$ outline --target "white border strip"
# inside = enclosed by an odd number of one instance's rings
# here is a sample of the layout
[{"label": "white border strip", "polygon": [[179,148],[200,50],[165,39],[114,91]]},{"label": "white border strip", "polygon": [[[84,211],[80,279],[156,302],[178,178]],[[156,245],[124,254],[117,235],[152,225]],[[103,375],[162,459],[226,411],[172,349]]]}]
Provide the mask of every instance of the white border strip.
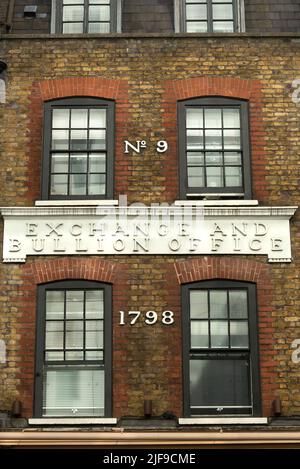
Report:
[{"label": "white border strip", "polygon": [[260,425],[268,424],[268,418],[262,417],[257,418],[253,417],[247,417],[229,418],[179,418],[178,421],[180,425],[226,425],[224,424],[233,425],[251,425],[255,424]]},{"label": "white border strip", "polygon": [[31,425],[76,425],[74,426],[81,425],[113,425],[117,424],[117,418],[32,418],[27,421]]}]

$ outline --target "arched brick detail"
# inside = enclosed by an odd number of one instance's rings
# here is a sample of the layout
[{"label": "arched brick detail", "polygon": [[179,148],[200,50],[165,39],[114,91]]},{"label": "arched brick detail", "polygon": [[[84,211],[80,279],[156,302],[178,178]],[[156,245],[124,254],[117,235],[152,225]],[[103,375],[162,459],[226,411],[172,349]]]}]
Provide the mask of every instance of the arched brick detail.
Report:
[{"label": "arched brick detail", "polygon": [[[187,283],[198,282],[203,280],[226,279],[231,280],[252,282],[256,284],[257,295],[260,361],[261,388],[263,416],[270,416],[272,403],[278,389],[276,382],[277,375],[275,369],[277,363],[275,360],[276,352],[275,345],[275,328],[274,317],[272,317],[272,284],[270,276],[268,264],[254,260],[228,257],[206,257],[174,262],[173,267],[168,274],[168,283],[173,282],[169,300],[174,302],[174,298],[181,298],[180,286]],[[180,306],[180,300],[175,303]]]},{"label": "arched brick detail", "polygon": [[30,121],[29,126],[30,132],[30,136],[27,153],[28,166],[27,167],[27,174],[29,181],[26,196],[27,200],[31,203],[40,198],[41,163],[42,157],[43,125],[43,102],[51,100],[69,97],[93,97],[114,100],[116,104],[115,126],[115,196],[127,192],[128,170],[128,164],[124,156],[122,142],[127,138],[128,112],[128,83],[126,80],[102,78],[103,77],[71,77],[62,79],[48,80],[34,83],[32,89],[30,103]]},{"label": "arched brick detail", "polygon": [[179,190],[178,155],[177,108],[177,101],[184,100],[200,97],[218,96],[241,99],[249,101],[250,127],[250,148],[252,167],[252,186],[253,198],[262,202],[266,201],[267,194],[266,173],[266,152],[265,148],[266,134],[264,130],[264,125],[262,111],[262,86],[259,80],[242,79],[237,77],[226,77],[205,76],[201,77],[196,77],[179,80],[169,80],[165,82],[164,97],[164,126],[166,130],[166,139],[169,143],[169,149],[165,164],[165,172],[168,183],[167,189],[170,202],[178,198]]}]

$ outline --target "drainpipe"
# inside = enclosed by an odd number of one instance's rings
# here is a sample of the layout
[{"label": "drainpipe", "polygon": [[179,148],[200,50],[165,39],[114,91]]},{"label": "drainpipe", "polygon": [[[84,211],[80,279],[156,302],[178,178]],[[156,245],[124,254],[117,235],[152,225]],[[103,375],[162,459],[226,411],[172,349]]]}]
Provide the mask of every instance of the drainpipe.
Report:
[{"label": "drainpipe", "polygon": [[14,12],[15,0],[9,0],[7,11],[5,27],[7,32],[10,32],[12,28],[13,16]]}]

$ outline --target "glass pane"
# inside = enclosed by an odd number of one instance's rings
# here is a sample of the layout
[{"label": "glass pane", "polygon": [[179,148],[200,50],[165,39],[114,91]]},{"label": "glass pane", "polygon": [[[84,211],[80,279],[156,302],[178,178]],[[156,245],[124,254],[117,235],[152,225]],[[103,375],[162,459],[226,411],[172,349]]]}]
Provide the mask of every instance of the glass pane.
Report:
[{"label": "glass pane", "polygon": [[231,321],[230,323],[231,347],[236,348],[248,348],[249,346],[248,331],[248,322],[246,321]]},{"label": "glass pane", "polygon": [[87,150],[87,130],[82,130],[76,129],[78,130],[72,130],[71,133],[71,139],[70,146],[71,150]]},{"label": "glass pane", "polygon": [[240,149],[241,147],[240,134],[240,130],[236,129],[238,130],[224,130],[224,149]]},{"label": "glass pane", "polygon": [[88,26],[88,32],[92,34],[102,34],[109,33],[110,31],[110,23],[106,23],[103,22],[99,23],[89,23]]},{"label": "glass pane", "polygon": [[47,350],[52,349],[63,349],[63,324],[65,324],[61,321],[47,321],[46,324],[46,330],[45,347]]},{"label": "glass pane", "polygon": [[86,175],[82,174],[75,174],[70,176],[70,195],[86,195]]},{"label": "glass pane", "polygon": [[68,176],[66,175],[52,175],[51,178],[51,195],[67,195],[68,193]]},{"label": "glass pane", "polygon": [[187,155],[187,162],[189,166],[204,165],[204,153],[194,152],[188,152]]},{"label": "glass pane", "polygon": [[103,291],[99,290],[88,290],[86,293],[86,317],[87,319],[98,318],[103,318],[103,310],[104,306]]},{"label": "glass pane", "polygon": [[51,172],[54,173],[67,173],[68,171],[68,154],[66,153],[60,153],[58,154],[52,154],[51,159]]},{"label": "glass pane", "polygon": [[224,155],[224,159],[225,165],[240,165],[242,164],[241,157],[241,153],[237,152],[226,152]]},{"label": "glass pane", "polygon": [[194,348],[208,348],[209,344],[208,326],[208,322],[206,321],[192,321],[191,324],[191,347]]},{"label": "glass pane", "polygon": [[204,179],[204,168],[202,167],[188,167],[188,187],[204,187],[205,184]]},{"label": "glass pane", "polygon": [[216,20],[221,20],[232,19],[233,17],[233,11],[232,4],[219,4],[221,5],[214,4],[212,8],[213,8],[213,19]]},{"label": "glass pane", "polygon": [[46,291],[46,319],[63,319],[64,315],[64,292],[62,291]]},{"label": "glass pane", "polygon": [[106,155],[104,154],[90,154],[89,163],[89,172],[93,173],[105,173],[106,171]]},{"label": "glass pane", "polygon": [[208,318],[208,294],[207,290],[200,290],[196,291],[191,291],[190,294],[190,317],[193,318]]},{"label": "glass pane", "polygon": [[67,319],[79,319],[83,318],[84,306],[84,292],[79,290],[75,290],[73,291],[66,291],[66,315]]},{"label": "glass pane", "polygon": [[67,368],[63,368],[54,370],[48,369],[45,374],[45,380],[43,402],[43,416],[69,416],[73,417],[88,416],[104,416],[104,397],[105,393],[104,380],[104,370]]},{"label": "glass pane", "polygon": [[210,293],[210,316],[213,318],[227,318],[228,305],[227,304],[227,291],[211,290]]},{"label": "glass pane", "polygon": [[83,23],[64,23],[63,26],[63,33],[68,34],[82,34],[83,32]]},{"label": "glass pane", "polygon": [[89,195],[105,195],[106,191],[106,175],[104,174],[90,174],[89,177],[88,191]]},{"label": "glass pane", "polygon": [[228,167],[226,168],[225,169],[225,186],[228,187],[242,187],[242,172],[241,167]]},{"label": "glass pane", "polygon": [[52,149],[55,150],[64,150],[68,149],[69,143],[69,131],[67,130],[52,130]]},{"label": "glass pane", "polygon": [[[205,133],[205,147],[207,150],[210,149],[222,149],[222,131],[220,130],[206,130]],[[228,131],[231,132],[233,131]]]},{"label": "glass pane", "polygon": [[110,7],[108,6],[98,6],[94,5],[96,6],[90,6],[89,9],[89,21],[93,21],[97,22],[100,21],[104,21],[109,22],[110,18]]},{"label": "glass pane", "polygon": [[224,109],[223,112],[224,128],[240,128],[240,113],[239,109]]},{"label": "glass pane", "polygon": [[213,359],[201,360],[190,360],[190,391],[191,407],[202,407],[213,406],[217,407],[228,406],[232,407],[237,406],[251,406],[250,394],[249,371],[248,361],[244,359],[219,359],[221,360]]},{"label": "glass pane", "polygon": [[248,308],[247,291],[238,290],[236,291],[230,291],[229,294],[229,299],[230,317],[233,318],[247,318],[248,316]]},{"label": "glass pane", "polygon": [[207,175],[207,187],[223,187],[223,168],[215,167],[211,166],[213,167],[207,167],[206,171]]},{"label": "glass pane", "polygon": [[75,351],[69,352],[69,351],[65,353],[65,359],[69,361],[83,360],[84,358],[84,353],[80,351]]},{"label": "glass pane", "polygon": [[222,127],[222,114],[221,109],[205,109],[205,128],[209,128],[213,129]]},{"label": "glass pane", "polygon": [[198,22],[195,21],[191,22],[187,22],[186,27],[187,34],[188,33],[206,33],[208,29],[207,26],[207,22]]},{"label": "glass pane", "polygon": [[71,128],[76,129],[86,129],[88,126],[88,110],[86,109],[72,109],[71,112]]},{"label": "glass pane", "polygon": [[101,350],[95,351],[86,351],[86,360],[94,360],[103,361],[104,357],[103,351]]},{"label": "glass pane", "polygon": [[63,9],[63,21],[83,21],[84,13],[84,8],[85,7],[77,5],[79,6],[65,6]]},{"label": "glass pane", "polygon": [[86,349],[90,349],[103,348],[103,321],[86,321]]},{"label": "glass pane", "polygon": [[187,130],[187,149],[203,149],[203,131],[197,130]]},{"label": "glass pane", "polygon": [[52,114],[52,128],[65,128],[63,129],[69,128],[69,122],[70,110],[68,109],[53,109]]},{"label": "glass pane", "polygon": [[64,359],[64,352],[46,352],[45,355],[45,361],[63,361]]},{"label": "glass pane", "polygon": [[104,109],[91,109],[90,112],[90,118],[89,127],[92,128],[106,128],[106,110]]},{"label": "glass pane", "polygon": [[223,161],[223,154],[219,152],[207,152],[206,155],[206,164],[209,165],[215,165],[219,166],[222,165]]},{"label": "glass pane", "polygon": [[66,321],[66,348],[69,349],[82,349],[83,347],[83,321]]},{"label": "glass pane", "polygon": [[229,32],[234,32],[234,22],[232,21],[214,21],[213,24],[213,32],[226,32],[231,33]]},{"label": "glass pane", "polygon": [[188,108],[186,111],[186,127],[188,128],[192,128],[196,129],[203,128],[203,109],[194,109]]},{"label": "glass pane", "polygon": [[186,19],[189,20],[200,20],[207,19],[207,6],[204,4],[197,4],[193,5],[186,5]]},{"label": "glass pane", "polygon": [[90,149],[102,149],[102,150],[106,148],[106,131],[104,130],[90,130],[89,139],[89,145]]},{"label": "glass pane", "polygon": [[86,173],[87,171],[87,154],[81,154],[75,153],[77,154],[71,154],[70,157],[70,171],[73,173]]},{"label": "glass pane", "polygon": [[214,348],[225,348],[229,347],[228,326],[228,322],[226,321],[211,321],[210,325],[211,329],[211,347]]},{"label": "glass pane", "polygon": [[84,0],[63,0],[63,4],[65,5],[72,4],[84,4]]}]

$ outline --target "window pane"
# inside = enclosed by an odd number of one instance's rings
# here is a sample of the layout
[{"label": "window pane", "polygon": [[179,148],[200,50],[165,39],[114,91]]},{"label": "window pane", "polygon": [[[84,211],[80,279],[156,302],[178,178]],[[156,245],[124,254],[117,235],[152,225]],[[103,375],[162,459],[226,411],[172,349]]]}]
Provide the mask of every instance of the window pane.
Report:
[{"label": "window pane", "polygon": [[205,127],[208,128],[221,128],[222,126],[222,114],[221,109],[205,109]]},{"label": "window pane", "polygon": [[71,133],[71,140],[70,144],[71,150],[86,150],[87,148],[87,130],[82,130],[76,129],[78,130],[72,130]]},{"label": "window pane", "polygon": [[213,318],[227,318],[228,314],[227,313],[228,309],[227,300],[227,291],[215,290],[211,290],[210,293],[210,316]]},{"label": "window pane", "polygon": [[68,350],[65,354],[65,360],[70,361],[83,360],[84,358],[84,353],[80,351],[75,351],[69,352]]},{"label": "window pane", "polygon": [[86,195],[86,175],[82,174],[75,174],[70,176],[70,195]]},{"label": "window pane", "polygon": [[72,109],[71,112],[71,128],[76,129],[86,129],[88,126],[88,110],[86,109]]},{"label": "window pane", "polygon": [[71,290],[67,291],[66,292],[66,315],[67,319],[78,319],[83,318],[84,306],[84,292],[79,290],[69,291]]},{"label": "window pane", "polygon": [[195,318],[207,318],[208,316],[208,292],[205,290],[200,290],[196,291],[191,291],[190,294],[190,316],[192,319]]},{"label": "window pane", "polygon": [[223,112],[224,128],[240,128],[240,113],[239,109],[224,109]]},{"label": "window pane", "polygon": [[197,4],[193,5],[186,5],[186,19],[189,20],[200,20],[207,19],[207,6],[204,4]]},{"label": "window pane", "polygon": [[63,9],[63,21],[83,21],[84,13],[84,8],[85,7],[77,5],[79,6],[65,6]]},{"label": "window pane", "polygon": [[103,348],[103,321],[87,321],[86,324],[86,349],[90,349]]},{"label": "window pane", "polygon": [[211,347],[214,348],[225,348],[229,347],[228,326],[228,322],[226,321],[211,321]]},{"label": "window pane", "polygon": [[67,195],[68,191],[68,176],[66,175],[52,175],[51,178],[51,187],[50,192],[51,190],[51,195]]},{"label": "window pane", "polygon": [[100,33],[102,34],[109,33],[110,31],[110,23],[100,22],[102,23],[89,23],[88,26],[88,32],[92,34],[96,34]]},{"label": "window pane", "polygon": [[91,154],[89,160],[89,172],[94,173],[105,173],[106,169],[106,155],[104,154]]},{"label": "window pane", "polygon": [[106,128],[106,110],[104,109],[91,109],[90,112],[90,116],[89,127],[92,128]]},{"label": "window pane", "polygon": [[196,129],[203,128],[203,109],[194,109],[188,108],[186,111],[186,127],[189,128],[194,128]]},{"label": "window pane", "polygon": [[63,349],[63,322],[61,321],[47,321],[46,326],[46,331],[45,348],[49,350],[50,349]]},{"label": "window pane", "polygon": [[[220,130],[206,130],[205,133],[205,148],[208,149],[222,149],[222,131]],[[231,131],[230,131],[228,132],[233,132]]]},{"label": "window pane", "polygon": [[233,11],[232,4],[219,4],[221,5],[214,4],[212,8],[213,10],[213,19],[215,20],[232,19],[233,17]]},{"label": "window pane", "polygon": [[43,401],[43,416],[68,416],[72,417],[89,416],[104,416],[104,371],[92,369],[70,369],[62,367],[61,369],[51,370],[47,370],[45,374],[45,381]]},{"label": "window pane", "polygon": [[67,130],[52,130],[52,149],[55,150],[64,150],[68,149],[69,143],[69,131]]},{"label": "window pane", "polygon": [[201,21],[203,22],[198,22],[195,21],[191,22],[187,22],[186,29],[187,33],[203,33],[207,32],[207,22]]},{"label": "window pane", "polygon": [[248,348],[249,346],[248,333],[248,322],[246,321],[231,321],[230,324],[231,346],[231,347],[240,348]]},{"label": "window pane", "polygon": [[106,148],[106,131],[104,130],[90,130],[89,139],[89,145],[90,149],[94,150],[95,149],[102,149],[102,150]]},{"label": "window pane", "polygon": [[224,159],[225,165],[240,165],[242,164],[241,157],[241,153],[237,152],[226,152],[224,155]]},{"label": "window pane", "polygon": [[87,319],[98,318],[103,318],[103,308],[104,306],[103,291],[99,290],[88,290],[86,293],[86,317]]},{"label": "window pane", "polygon": [[82,349],[83,347],[83,321],[66,321],[66,348],[69,349]]},{"label": "window pane", "polygon": [[45,361],[63,361],[64,359],[64,352],[58,352],[54,351],[56,352],[45,352]]},{"label": "window pane", "polygon": [[228,187],[242,187],[242,172],[241,167],[228,167],[226,168],[225,169],[225,186]]},{"label": "window pane", "polygon": [[188,186],[191,187],[204,187],[205,183],[204,182],[204,168],[202,167],[189,167],[188,170]]},{"label": "window pane", "polygon": [[226,32],[231,33],[229,32],[234,32],[234,22],[232,21],[214,21],[213,24],[213,32]]},{"label": "window pane", "polygon": [[191,347],[194,348],[207,348],[209,345],[208,326],[208,322],[206,321],[192,321],[191,324]]},{"label": "window pane", "polygon": [[83,154],[71,154],[70,157],[70,169],[71,173],[86,173],[87,171],[87,154],[85,153]]},{"label": "window pane", "polygon": [[92,360],[103,361],[104,357],[104,354],[102,350],[96,350],[92,351],[86,351],[86,360]]},{"label": "window pane", "polygon": [[240,149],[241,147],[240,134],[240,130],[224,130],[224,149]]},{"label": "window pane", "polygon": [[89,176],[89,180],[88,191],[89,195],[105,195],[106,191],[106,175],[104,174],[92,174],[90,175]]},{"label": "window pane", "polygon": [[190,396],[192,408],[212,406],[218,407],[227,406],[233,407],[238,406],[251,406],[250,394],[249,371],[249,365],[247,359],[202,359],[190,361]]},{"label": "window pane", "polygon": [[83,32],[83,23],[64,23],[63,26],[63,33],[70,34],[82,34]]},{"label": "window pane", "polygon": [[59,153],[57,154],[53,153],[51,159],[51,172],[54,173],[67,173],[68,171],[68,154],[66,153]]},{"label": "window pane", "polygon": [[205,165],[204,164],[204,153],[194,152],[188,152],[187,155],[187,161],[189,166]]},{"label": "window pane", "polygon": [[108,6],[100,5],[96,6],[90,6],[89,9],[89,21],[96,21],[94,22],[100,21],[104,21],[109,22],[110,18],[110,7]]},{"label": "window pane", "polygon": [[64,315],[64,292],[62,291],[47,291],[46,294],[46,319],[63,319]]},{"label": "window pane", "polygon": [[207,167],[207,187],[223,187],[223,169],[218,167]]},{"label": "window pane", "polygon": [[70,109],[53,109],[52,114],[52,127],[55,128],[65,128],[63,129],[69,128]]},{"label": "window pane", "polygon": [[248,316],[248,309],[247,292],[245,291],[240,291],[236,290],[238,291],[230,291],[229,294],[230,316],[232,318],[240,318],[240,319],[249,317]]},{"label": "window pane", "polygon": [[197,130],[187,130],[187,149],[203,149],[203,131]]},{"label": "window pane", "polygon": [[63,4],[65,5],[72,4],[84,4],[84,0],[63,0]]},{"label": "window pane", "polygon": [[223,161],[223,154],[219,152],[207,152],[206,155],[206,164],[209,165],[215,165],[219,166],[222,165]]}]

